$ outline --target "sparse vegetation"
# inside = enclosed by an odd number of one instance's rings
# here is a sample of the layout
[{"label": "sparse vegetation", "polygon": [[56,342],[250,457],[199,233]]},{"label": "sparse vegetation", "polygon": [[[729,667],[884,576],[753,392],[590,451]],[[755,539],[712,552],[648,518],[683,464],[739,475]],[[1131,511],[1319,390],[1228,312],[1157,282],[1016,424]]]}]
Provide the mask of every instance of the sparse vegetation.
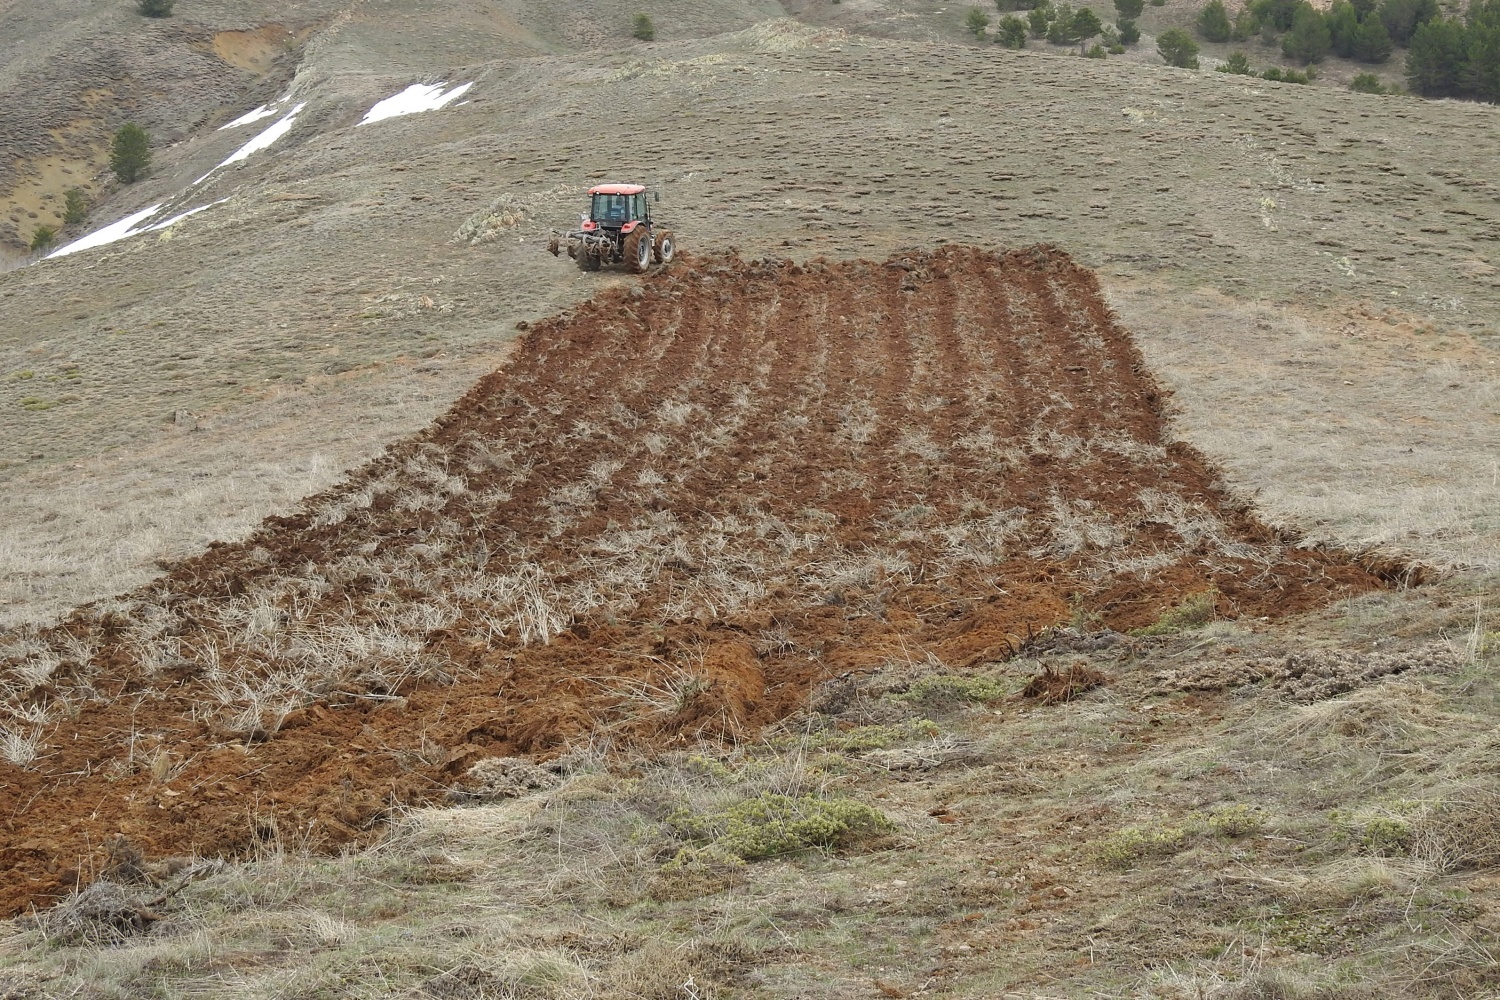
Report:
[{"label": "sparse vegetation", "polygon": [[977,38],[983,38],[990,23],[990,17],[979,7],[970,7],[965,18],[966,29]]},{"label": "sparse vegetation", "polygon": [[151,163],[150,139],[145,130],[132,123],[126,123],[115,132],[111,146],[110,167],[117,178],[123,183],[133,183],[145,173]]},{"label": "sparse vegetation", "polygon": [[[895,831],[894,824],[876,809],[848,798],[823,798],[812,795],[794,797],[782,794],[764,793],[707,812],[679,811],[668,817],[667,824],[677,836],[693,845],[684,849],[688,856],[705,856],[749,861],[786,856],[813,848],[848,848],[865,839]],[[681,864],[685,853],[678,852],[677,861]]]},{"label": "sparse vegetation", "polygon": [[1349,87],[1353,92],[1379,95],[1387,92],[1379,77],[1372,73],[1362,72],[1355,75],[1351,80]]},{"label": "sparse vegetation", "polygon": [[656,37],[656,32],[652,18],[644,13],[636,13],[632,20],[631,34],[633,38],[643,41],[653,41]]},{"label": "sparse vegetation", "polygon": [[172,16],[175,0],[138,0],[138,12],[145,16],[155,18],[165,18]]},{"label": "sparse vegetation", "polygon": [[1197,58],[1199,47],[1186,32],[1179,28],[1172,28],[1165,31],[1158,37],[1157,52],[1168,65],[1180,68],[1197,69],[1199,65]]},{"label": "sparse vegetation", "polygon": [[1202,628],[1214,619],[1219,594],[1215,588],[1209,588],[1188,596],[1182,603],[1163,612],[1155,623],[1136,630],[1132,634],[1144,637],[1175,635],[1182,632]]}]

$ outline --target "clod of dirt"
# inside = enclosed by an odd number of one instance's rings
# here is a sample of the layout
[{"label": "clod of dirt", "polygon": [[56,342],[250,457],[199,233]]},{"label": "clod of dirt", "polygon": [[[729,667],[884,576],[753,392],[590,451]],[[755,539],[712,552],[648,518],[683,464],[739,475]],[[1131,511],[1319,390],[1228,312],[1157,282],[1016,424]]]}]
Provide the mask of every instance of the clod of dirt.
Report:
[{"label": "clod of dirt", "polygon": [[1409,673],[1443,673],[1453,670],[1458,660],[1447,647],[1430,645],[1409,651],[1360,653],[1342,650],[1303,650],[1277,657],[1246,660],[1214,659],[1156,672],[1145,681],[1143,694],[1160,695],[1189,691],[1216,691],[1262,683],[1283,693],[1291,701],[1307,705],[1371,686],[1382,679]]},{"label": "clod of dirt", "polygon": [[[326,849],[373,835],[393,802],[435,801],[482,759],[550,755],[595,737],[651,750],[701,738],[742,738],[794,712],[820,681],[922,661],[953,671],[1008,658],[1029,638],[1079,613],[1118,633],[1153,622],[1189,595],[1214,589],[1222,617],[1286,615],[1382,584],[1348,556],[1301,547],[1226,495],[1212,466],[1168,431],[1163,394],[1101,298],[1094,276],[1047,246],[1000,254],[952,246],[881,263],[720,259],[655,275],[530,326],[516,355],[426,429],[238,544],[216,544],[139,591],[80,610],[57,628],[0,633],[0,696],[11,717],[49,721],[12,734],[14,762],[0,762],[8,826],[0,852],[0,916],[64,895],[110,835],[123,832],[146,855],[247,853],[282,829]],[[1037,696],[1060,701],[1098,681],[1085,670],[1042,681]],[[497,763],[493,795],[529,788],[537,776]],[[118,739],[148,723],[159,750],[147,764]]]},{"label": "clod of dirt", "polygon": [[1040,700],[1043,705],[1053,705],[1069,701],[1078,696],[1108,683],[1109,679],[1105,674],[1080,660],[1071,664],[1064,670],[1058,670],[1052,663],[1044,664],[1041,672],[1030,679],[1021,692],[1021,697]]},{"label": "clod of dirt", "polygon": [[450,799],[454,801],[475,802],[490,802],[519,797],[555,786],[560,779],[557,773],[539,766],[527,758],[506,757],[481,760],[465,774],[466,783],[451,790]]}]

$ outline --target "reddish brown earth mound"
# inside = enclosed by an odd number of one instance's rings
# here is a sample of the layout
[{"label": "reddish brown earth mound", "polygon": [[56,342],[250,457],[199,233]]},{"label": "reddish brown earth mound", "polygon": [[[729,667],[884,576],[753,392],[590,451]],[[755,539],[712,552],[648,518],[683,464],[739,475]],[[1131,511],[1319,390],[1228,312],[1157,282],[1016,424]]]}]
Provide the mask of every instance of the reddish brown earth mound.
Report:
[{"label": "reddish brown earth mound", "polygon": [[956,669],[1005,656],[1020,637],[1085,609],[1120,630],[1147,623],[1188,595],[1216,587],[1221,615],[1282,615],[1380,584],[1351,560],[1294,546],[1226,497],[1202,457],[1169,439],[1160,391],[1102,302],[1092,275],[1058,252],[1039,248],[999,256],[965,248],[874,263],[731,263],[675,269],[536,326],[509,367],[486,378],[431,428],[241,544],[216,546],[139,592],[83,609],[59,627],[0,635],[0,708],[7,762],[0,762],[0,913],[50,899],[99,868],[104,844],[122,834],[149,855],[236,852],[272,835],[320,847],[361,837],[393,803],[431,799],[484,756],[546,752],[597,733],[648,744],[747,731],[788,714],[818,679],[889,662],[936,659]]}]

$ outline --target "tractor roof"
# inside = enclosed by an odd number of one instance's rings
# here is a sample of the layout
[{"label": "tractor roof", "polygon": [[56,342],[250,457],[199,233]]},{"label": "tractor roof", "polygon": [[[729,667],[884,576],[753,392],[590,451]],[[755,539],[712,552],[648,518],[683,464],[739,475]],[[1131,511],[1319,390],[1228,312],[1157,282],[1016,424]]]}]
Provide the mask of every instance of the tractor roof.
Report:
[{"label": "tractor roof", "polygon": [[631,195],[643,193],[646,189],[642,184],[603,184],[590,188],[589,195],[603,194],[614,195]]}]

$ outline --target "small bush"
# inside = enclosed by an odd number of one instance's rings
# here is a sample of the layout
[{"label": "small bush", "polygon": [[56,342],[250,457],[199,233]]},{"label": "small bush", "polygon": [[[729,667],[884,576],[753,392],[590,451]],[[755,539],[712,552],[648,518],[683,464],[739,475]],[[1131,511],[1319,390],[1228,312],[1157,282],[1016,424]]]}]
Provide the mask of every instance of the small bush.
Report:
[{"label": "small bush", "polygon": [[1108,46],[1108,52],[1115,55],[1124,54],[1126,50],[1124,45],[1117,42]]},{"label": "small bush", "polygon": [[1157,48],[1159,54],[1167,64],[1175,67],[1194,69],[1198,68],[1197,56],[1199,47],[1186,32],[1179,28],[1170,28],[1158,37]]},{"label": "small bush", "polygon": [[110,163],[111,169],[122,183],[133,183],[146,171],[151,161],[150,142],[148,134],[137,125],[127,123],[117,130],[112,141]]},{"label": "small bush", "polygon": [[1145,0],[1114,0],[1114,5],[1117,12],[1117,20],[1137,20],[1144,11]]},{"label": "small bush", "polygon": [[87,218],[88,210],[86,196],[82,190],[76,187],[68,190],[65,195],[65,205],[63,219],[65,224],[72,225],[84,222]]},{"label": "small bush", "polygon": [[1202,591],[1189,595],[1177,606],[1163,612],[1155,623],[1132,631],[1131,635],[1147,637],[1174,635],[1182,632],[1201,628],[1213,620],[1218,596],[1216,588],[1211,587]]},{"label": "small bush", "polygon": [[1184,828],[1169,826],[1132,826],[1122,830],[1103,841],[1096,852],[1096,857],[1101,866],[1116,870],[1127,870],[1146,858],[1169,857],[1181,851],[1186,845],[1188,834]]},{"label": "small bush", "polygon": [[1123,17],[1117,24],[1119,42],[1123,45],[1133,45],[1139,42],[1140,36],[1140,30],[1135,20]]},{"label": "small bush", "polygon": [[1207,819],[1207,827],[1214,835],[1234,839],[1247,836],[1259,832],[1264,826],[1263,818],[1257,811],[1246,805],[1235,805],[1214,810]]},{"label": "small bush", "polygon": [[939,707],[962,703],[975,703],[986,704],[1002,700],[1009,692],[1007,686],[1001,678],[985,676],[929,675],[913,682],[905,691],[889,695],[890,700]]},{"label": "small bush", "polygon": [[814,848],[849,847],[862,839],[895,831],[895,826],[886,816],[868,805],[846,798],[825,799],[810,795],[795,797],[768,792],[702,815],[680,810],[668,817],[667,823],[677,837],[693,842],[698,849],[689,848],[684,864],[697,857],[735,858],[748,861],[786,855]]},{"label": "small bush", "polygon": [[1314,73],[1310,70],[1306,72],[1301,72],[1294,70],[1275,67],[1269,67],[1260,74],[1261,78],[1269,81],[1299,84],[1309,84],[1314,77]]},{"label": "small bush", "polygon": [[1008,48],[1015,49],[1024,48],[1027,40],[1027,24],[1019,18],[1013,15],[1007,15],[998,22],[996,38],[998,42]]},{"label": "small bush", "polygon": [[775,743],[783,746],[804,745],[810,748],[837,753],[857,753],[888,748],[896,744],[922,739],[931,739],[939,734],[939,727],[929,719],[915,719],[892,725],[872,725],[843,730],[831,730],[778,738]]},{"label": "small bush", "polygon": [[652,41],[656,38],[653,20],[646,13],[638,13],[633,17],[631,34],[635,39],[645,41]]},{"label": "small bush", "polygon": [[1374,73],[1363,72],[1355,75],[1349,85],[1349,89],[1354,92],[1379,95],[1386,92],[1384,87],[1379,78]]},{"label": "small bush", "polygon": [[138,0],[138,12],[145,16],[157,18],[171,17],[175,0]]},{"label": "small bush", "polygon": [[983,37],[990,22],[990,17],[977,7],[971,7],[966,15],[965,22],[966,29],[977,38]]},{"label": "small bush", "polygon": [[1359,853],[1384,857],[1405,855],[1410,852],[1413,842],[1413,830],[1406,821],[1398,817],[1383,815],[1353,814],[1335,810],[1329,817],[1335,828],[1339,840],[1356,848]]},{"label": "small bush", "polygon": [[1099,43],[1096,43],[1084,52],[1085,58],[1098,59],[1102,59],[1106,58],[1106,51],[1103,45]]},{"label": "small bush", "polygon": [[55,227],[43,224],[37,226],[29,245],[32,252],[40,252],[49,248],[54,244],[57,232]]},{"label": "small bush", "polygon": [[1226,73],[1240,75],[1255,75],[1249,64],[1248,58],[1244,52],[1236,50],[1230,54],[1220,66],[1216,67],[1216,71]]}]

